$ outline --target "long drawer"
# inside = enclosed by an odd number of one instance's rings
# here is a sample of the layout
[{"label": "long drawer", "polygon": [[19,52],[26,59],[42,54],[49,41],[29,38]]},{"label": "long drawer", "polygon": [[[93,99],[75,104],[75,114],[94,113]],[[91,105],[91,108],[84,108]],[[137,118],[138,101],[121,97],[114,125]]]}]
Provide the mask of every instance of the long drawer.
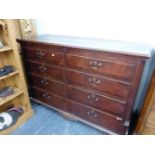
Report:
[{"label": "long drawer", "polygon": [[125,103],[123,103],[119,101],[104,96],[96,93],[95,92],[91,92],[80,88],[76,88],[72,86],[68,86],[68,96],[69,98],[82,104],[85,105],[89,106],[95,109],[97,109],[101,111],[106,111],[118,116],[123,117],[125,107]]},{"label": "long drawer", "polygon": [[36,60],[34,61],[44,62],[55,65],[64,66],[64,53],[62,52],[57,52],[53,50],[50,50],[50,48],[47,52],[47,50],[39,49],[27,48],[23,48],[23,55],[25,59]]},{"label": "long drawer", "polygon": [[126,84],[127,83],[122,83],[118,81],[113,80],[108,78],[99,77],[95,75],[89,74],[83,72],[79,72],[71,70],[67,70],[67,78],[70,83],[80,86],[91,88],[95,90],[101,91],[105,93],[118,98],[123,100],[127,99],[130,85]]},{"label": "long drawer", "polygon": [[110,130],[115,133],[120,134],[125,134],[126,130],[127,129],[123,126],[123,122],[120,118],[112,116],[113,115],[109,115],[105,113],[103,113],[94,109],[84,106],[80,104],[78,104],[74,102],[69,102],[69,111],[70,113],[75,115],[82,119],[92,123],[99,126],[104,127],[106,129]]},{"label": "long drawer", "polygon": [[97,73],[101,73],[105,75],[110,76],[121,79],[121,80],[126,81],[130,81],[132,80],[135,69],[135,65],[120,61],[109,61],[102,59],[98,59],[87,57],[80,56],[69,54],[68,53],[66,57],[67,65],[68,67],[87,70],[90,71]]},{"label": "long drawer", "polygon": [[40,89],[35,87],[31,87],[31,97],[35,97],[34,98],[43,102],[45,102],[43,103],[53,107],[66,111],[68,111],[68,103],[65,98],[59,96],[50,92],[50,93],[45,90]]},{"label": "long drawer", "polygon": [[35,74],[28,74],[28,77],[29,83],[31,86],[35,86],[45,90],[50,91],[58,95],[62,96],[67,97],[67,90],[65,84],[63,84],[63,83],[51,80],[45,77],[36,76]]},{"label": "long drawer", "polygon": [[24,64],[25,62],[26,71],[29,73],[34,73],[39,75],[43,77],[47,77],[52,79],[59,80],[64,82],[66,81],[65,78],[65,69],[63,68],[50,65],[45,64],[32,61],[25,60]]}]

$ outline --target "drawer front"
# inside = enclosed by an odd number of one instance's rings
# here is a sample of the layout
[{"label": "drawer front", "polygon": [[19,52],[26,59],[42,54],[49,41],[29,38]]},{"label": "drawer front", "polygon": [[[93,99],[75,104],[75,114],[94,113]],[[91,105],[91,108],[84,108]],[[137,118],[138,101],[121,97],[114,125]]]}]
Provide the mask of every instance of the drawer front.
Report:
[{"label": "drawer front", "polygon": [[126,130],[126,129],[123,125],[123,120],[122,122],[121,118],[112,116],[113,115],[108,115],[104,113],[97,111],[91,108],[89,108],[85,106],[78,104],[74,102],[70,102],[69,105],[69,112],[87,121],[97,125],[105,128],[112,131],[113,132],[117,133],[118,134],[125,134]]},{"label": "drawer front", "polygon": [[50,80],[45,77],[33,76],[35,75],[29,74],[28,77],[29,82],[30,86],[35,86],[40,88],[51,92],[61,96],[65,97],[67,96],[67,92],[65,84],[58,82]]},{"label": "drawer front", "polygon": [[68,97],[73,100],[85,105],[89,106],[95,109],[97,109],[101,111],[104,111],[109,112],[120,117],[123,117],[125,106],[125,104],[120,102],[116,100],[111,99],[107,97],[105,97],[101,95],[81,89],[70,86],[68,86]]},{"label": "drawer front", "polygon": [[50,51],[46,51],[41,49],[31,49],[23,48],[23,55],[25,59],[35,60],[36,61],[43,62],[51,64],[56,65],[64,66],[64,53],[60,52],[52,51],[48,50]]},{"label": "drawer front", "polygon": [[119,62],[110,61],[100,60],[92,58],[83,57],[69,54],[68,53],[66,57],[67,59],[67,63],[68,67],[82,69],[95,72],[96,73],[100,73],[117,78],[118,78],[125,81],[130,81],[132,80],[135,69],[135,65],[131,64],[128,64],[124,62],[119,61]]},{"label": "drawer front", "polygon": [[32,97],[38,100],[39,100],[48,105],[62,110],[67,111],[68,109],[67,107],[68,103],[65,99],[59,96],[52,94],[54,93],[49,93],[43,90],[39,89],[35,87],[30,87],[31,94],[31,98]]},{"label": "drawer front", "polygon": [[103,78],[91,75],[92,74],[86,74],[82,72],[78,72],[69,70],[67,72],[67,77],[69,82],[78,86],[82,86],[94,89],[102,92],[108,95],[113,96],[122,100],[123,100],[127,99],[129,90],[129,85],[125,84],[127,83],[123,83],[113,80],[112,80],[108,78]]},{"label": "drawer front", "polygon": [[26,61],[25,59],[25,63],[26,71],[30,73],[34,73],[39,75],[43,77],[47,77],[52,79],[59,80],[65,82],[65,69],[58,67],[53,66],[45,64],[38,63],[34,62]]}]

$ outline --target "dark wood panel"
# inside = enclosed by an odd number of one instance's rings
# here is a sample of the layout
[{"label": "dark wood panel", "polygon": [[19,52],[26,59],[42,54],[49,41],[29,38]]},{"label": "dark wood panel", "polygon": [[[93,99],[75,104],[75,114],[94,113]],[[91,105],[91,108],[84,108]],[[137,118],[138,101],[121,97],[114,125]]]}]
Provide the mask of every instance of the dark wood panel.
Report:
[{"label": "dark wood panel", "polygon": [[135,65],[133,64],[127,64],[126,62],[118,61],[117,62],[109,61],[102,59],[97,59],[85,57],[69,54],[68,53],[66,57],[67,62],[67,66],[69,67],[87,70],[90,71],[97,73],[101,73],[106,75],[108,76],[112,76],[112,77],[121,79],[125,81],[130,81],[132,80],[135,68]]},{"label": "dark wood panel", "polygon": [[112,99],[109,98],[99,94],[82,89],[77,88],[70,86],[68,86],[68,97],[71,99],[76,101],[80,103],[91,107],[102,111],[106,111],[118,116],[123,117],[125,107],[125,103],[122,103],[116,100]]},{"label": "dark wood panel", "polygon": [[119,117],[115,117],[111,115],[108,115],[108,114],[97,111],[91,108],[89,108],[80,104],[78,104],[74,102],[70,102],[69,105],[69,112],[85,120],[100,126],[112,131],[113,132],[117,133],[118,134],[125,134],[126,130],[127,129],[123,126],[123,122]]},{"label": "dark wood panel", "polygon": [[46,50],[38,49],[23,48],[23,52],[22,52],[25,59],[36,60],[34,61],[45,62],[51,64],[62,66],[64,66],[64,53],[62,52],[56,52],[51,50],[47,51]]},{"label": "dark wood panel", "polygon": [[29,61],[27,60],[23,61],[25,62],[26,71],[29,73],[34,73],[40,75],[40,76],[49,78],[62,81],[64,82],[66,81],[65,78],[65,69],[63,68],[58,67],[54,66],[41,63]]},{"label": "dark wood panel", "polygon": [[42,42],[35,42],[29,41],[31,42],[24,42],[26,41],[22,42],[21,43],[22,48],[25,48],[37,50],[49,51],[56,52],[65,52],[65,49],[66,47],[54,44],[47,44],[44,42],[40,43]]},{"label": "dark wood panel", "polygon": [[58,95],[65,97],[67,97],[67,90],[65,84],[55,81],[47,79],[49,78],[44,77],[40,77],[32,74],[28,74],[29,85],[38,87],[45,90],[50,91]]},{"label": "dark wood panel", "polygon": [[68,102],[64,99],[66,98],[63,98],[50,92],[50,93],[44,90],[38,89],[40,88],[32,87],[30,89],[31,93],[31,97],[32,97],[41,101],[50,106],[60,109],[64,111],[68,111]]},{"label": "dark wood panel", "polygon": [[103,91],[105,93],[123,100],[127,99],[129,90],[129,85],[116,81],[105,78],[99,77],[95,75],[95,76],[81,72],[79,72],[71,70],[67,70],[67,78],[69,82],[73,84],[78,85],[85,87],[88,87],[99,91]]},{"label": "dark wood panel", "polygon": [[[128,99],[128,103],[126,104],[125,113],[124,119],[126,122],[130,122],[133,112],[133,108],[135,101],[135,97],[136,99],[137,92],[139,85],[143,70],[144,66],[144,63],[138,62],[140,63],[137,63],[135,74],[134,78],[133,79],[132,86],[129,92]],[[132,122],[131,122],[131,123],[135,124]],[[134,111],[135,113],[135,110]]]}]

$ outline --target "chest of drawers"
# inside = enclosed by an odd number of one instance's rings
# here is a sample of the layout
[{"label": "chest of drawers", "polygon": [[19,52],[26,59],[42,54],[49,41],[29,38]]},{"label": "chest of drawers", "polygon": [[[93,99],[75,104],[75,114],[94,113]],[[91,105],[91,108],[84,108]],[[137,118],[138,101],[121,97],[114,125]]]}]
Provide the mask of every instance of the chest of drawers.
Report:
[{"label": "chest of drawers", "polygon": [[18,41],[21,45],[26,71],[29,83],[31,97],[48,106],[53,107],[57,110],[63,111],[75,116],[80,120],[93,126],[102,129],[108,133],[121,134],[126,134],[129,128],[132,111],[139,83],[145,62],[147,58],[143,56],[132,55],[111,51],[89,49],[57,44],[53,44],[51,41],[47,42],[35,40],[26,40],[20,39]]}]

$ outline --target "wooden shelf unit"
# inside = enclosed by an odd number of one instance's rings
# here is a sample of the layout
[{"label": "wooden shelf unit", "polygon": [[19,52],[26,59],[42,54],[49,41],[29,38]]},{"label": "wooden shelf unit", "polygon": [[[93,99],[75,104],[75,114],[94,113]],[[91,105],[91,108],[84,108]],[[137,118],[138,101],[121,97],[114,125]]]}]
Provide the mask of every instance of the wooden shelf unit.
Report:
[{"label": "wooden shelf unit", "polygon": [[28,120],[27,119],[31,117],[32,116],[32,112],[31,111],[27,111],[22,115],[20,116],[20,120],[19,118],[15,125],[11,126],[11,127],[0,132],[1,135],[7,135],[7,134],[12,132],[19,126],[24,122]]},{"label": "wooden shelf unit", "polygon": [[31,117],[33,113],[31,107],[29,99],[25,80],[20,56],[18,46],[15,39],[21,36],[19,26],[18,20],[0,20],[1,21],[6,24],[5,30],[1,24],[0,27],[0,40],[4,46],[5,47],[0,48],[0,68],[1,68],[7,65],[11,65],[15,67],[15,71],[7,75],[3,76],[0,77],[0,89],[2,89],[5,87],[9,86],[14,88],[15,92],[15,93],[5,98],[0,98],[0,112],[4,112],[8,110],[11,106],[23,106],[25,110],[23,114],[19,117],[17,122],[15,124],[8,128],[2,131],[0,131],[0,135],[3,134],[9,134],[14,130],[21,124]]},{"label": "wooden shelf unit", "polygon": [[4,46],[3,48],[0,48],[0,52],[3,52],[12,50],[12,47],[8,46]]},{"label": "wooden shelf unit", "polygon": [[13,88],[15,92],[15,93],[7,97],[1,98],[0,96],[0,106],[6,103],[20,95],[23,94],[23,91],[18,88]]},{"label": "wooden shelf unit", "polygon": [[16,75],[20,73],[18,71],[14,71],[16,72],[13,72],[8,75],[7,75],[0,77],[0,80],[2,80],[10,77]]}]

